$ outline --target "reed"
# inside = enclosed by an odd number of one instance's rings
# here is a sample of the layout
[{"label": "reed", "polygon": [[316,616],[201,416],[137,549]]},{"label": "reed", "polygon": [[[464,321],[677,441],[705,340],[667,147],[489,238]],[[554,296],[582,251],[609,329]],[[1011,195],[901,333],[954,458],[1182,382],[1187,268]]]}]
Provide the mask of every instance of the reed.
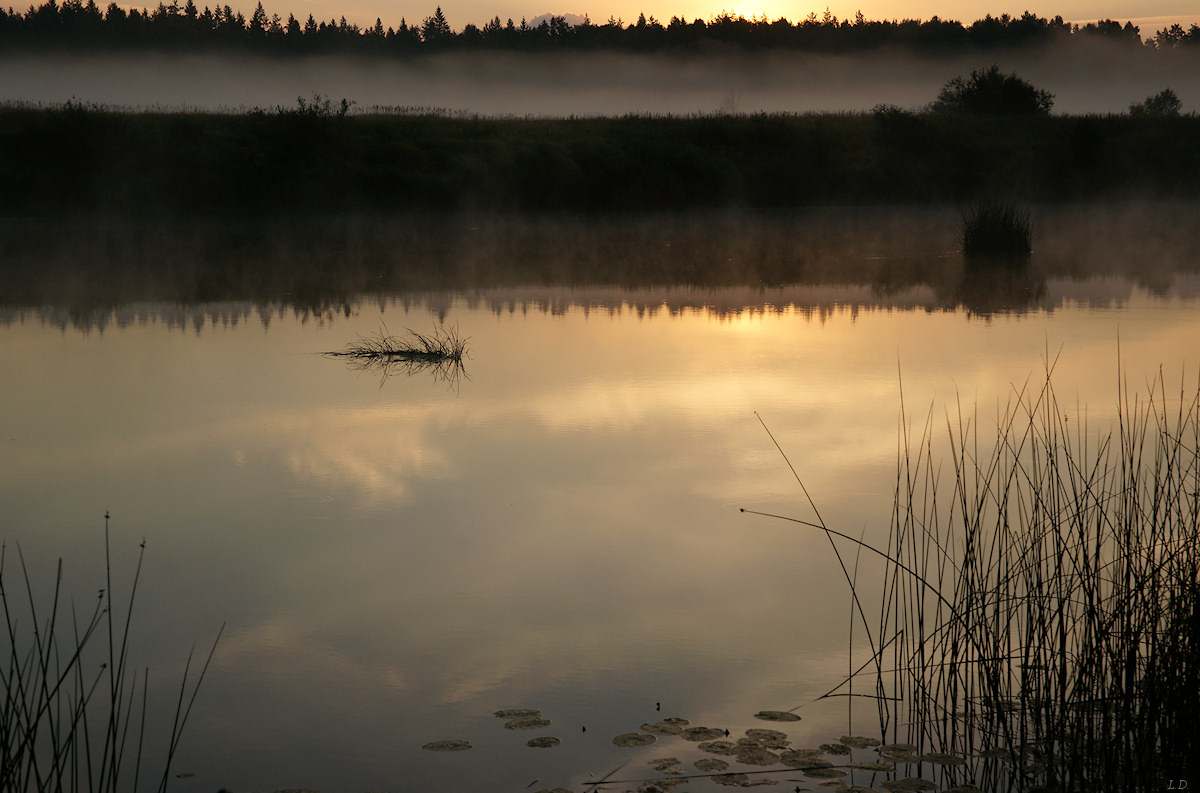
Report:
[{"label": "reed", "polygon": [[1032,229],[1029,213],[1012,204],[1003,202],[984,202],[977,205],[963,215],[961,240],[963,253],[968,257],[1001,257],[1016,261],[1031,254]]},{"label": "reed", "polygon": [[0,702],[0,790],[9,793],[80,791],[98,792],[139,791],[144,781],[161,793],[167,789],[171,765],[197,693],[216,648],[216,639],[194,682],[190,677],[192,654],[185,667],[160,775],[149,778],[145,763],[148,680],[149,670],[130,669],[130,630],[144,547],[142,542],[127,604],[121,607],[113,600],[108,518],[105,514],[106,583],[94,604],[82,613],[64,602],[61,558],[49,606],[39,602],[19,545],[17,582],[6,566],[7,547],[0,548],[0,598],[3,602],[5,653],[0,674],[3,698]]},{"label": "reed", "polygon": [[876,702],[884,742],[912,744],[919,753],[946,753],[969,762],[938,768],[943,784],[1018,791],[1163,790],[1200,771],[1200,732],[1192,725],[1200,689],[1200,385],[1169,396],[1161,376],[1143,393],[1134,395],[1122,382],[1115,425],[1095,433],[1077,411],[1075,421],[1055,396],[1049,367],[1042,387],[1024,387],[999,415],[994,435],[962,410],[946,421],[946,446],[936,443],[931,411],[919,435],[905,422],[902,427],[891,529],[886,547],[874,548],[827,528],[821,519],[807,523],[872,551],[885,567],[877,617],[849,574],[857,612],[870,637],[871,655],[846,684],[866,680]]}]

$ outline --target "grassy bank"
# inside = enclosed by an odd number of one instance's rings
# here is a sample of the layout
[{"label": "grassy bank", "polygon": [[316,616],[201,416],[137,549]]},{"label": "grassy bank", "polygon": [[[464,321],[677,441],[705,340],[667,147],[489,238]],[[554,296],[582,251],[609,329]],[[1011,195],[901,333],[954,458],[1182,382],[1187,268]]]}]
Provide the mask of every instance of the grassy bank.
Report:
[{"label": "grassy bank", "polygon": [[192,113],[121,113],[74,105],[61,108],[0,107],[0,214],[19,216],[71,213],[201,215],[366,211],[633,211],[725,207],[782,207],[854,204],[966,202],[1001,194],[1012,200],[1049,201],[1130,196],[1195,196],[1200,194],[1200,118],[1066,117],[989,118],[957,114],[916,114],[896,110],[859,114],[523,119],[452,118],[434,115],[340,115],[309,104],[296,110],[231,115]]}]

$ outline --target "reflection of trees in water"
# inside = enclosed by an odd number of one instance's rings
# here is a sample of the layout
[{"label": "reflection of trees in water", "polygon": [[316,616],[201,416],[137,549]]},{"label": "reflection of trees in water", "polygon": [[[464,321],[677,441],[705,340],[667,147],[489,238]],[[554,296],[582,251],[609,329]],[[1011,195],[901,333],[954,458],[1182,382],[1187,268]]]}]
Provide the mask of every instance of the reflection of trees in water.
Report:
[{"label": "reflection of trees in water", "polygon": [[486,216],[431,220],[416,218],[306,218],[262,224],[198,221],[172,224],[90,219],[74,222],[0,222],[0,322],[20,321],[32,311],[45,323],[89,329],[152,320],[196,328],[294,315],[303,321],[327,322],[352,314],[364,300],[424,306],[444,318],[452,302],[461,297],[499,312],[519,309],[559,312],[577,307],[642,311],[700,309],[719,314],[786,307],[819,315],[833,308],[964,308],[977,313],[1029,310],[1047,300],[1047,284],[1109,276],[1132,278],[1155,295],[1178,294],[1180,273],[1200,270],[1200,231],[1190,221],[1196,205],[1159,203],[1151,206],[1040,209],[1040,235],[1029,271],[963,270],[958,248],[959,214],[954,208],[854,208],[772,213],[722,212],[616,217]]},{"label": "reflection of trees in water", "polygon": [[1026,262],[976,260],[965,262],[959,281],[945,284],[949,288],[943,296],[944,300],[964,309],[973,315],[988,316],[998,313],[1022,312],[1038,306],[1046,295],[1046,281],[1044,273]]}]

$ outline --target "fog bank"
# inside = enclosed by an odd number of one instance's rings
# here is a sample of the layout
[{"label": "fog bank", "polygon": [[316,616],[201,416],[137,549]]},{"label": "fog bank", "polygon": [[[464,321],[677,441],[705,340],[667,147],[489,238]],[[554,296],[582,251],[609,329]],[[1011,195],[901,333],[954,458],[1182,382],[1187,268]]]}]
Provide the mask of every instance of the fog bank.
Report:
[{"label": "fog bank", "polygon": [[296,97],[318,94],[355,101],[357,112],[381,107],[434,108],[451,112],[527,116],[857,111],[883,103],[915,108],[930,102],[948,79],[994,63],[1055,94],[1054,113],[1122,113],[1132,103],[1170,86],[1180,97],[1186,113],[1200,109],[1200,54],[1183,51],[1142,51],[1095,42],[1076,42],[1040,51],[935,59],[894,52],[833,56],[786,52],[633,55],[620,53],[521,54],[515,53],[457,53],[407,60],[316,57],[291,59],[164,53],[0,56],[0,100],[57,104],[71,99],[119,107],[238,111],[255,107],[296,106]]}]

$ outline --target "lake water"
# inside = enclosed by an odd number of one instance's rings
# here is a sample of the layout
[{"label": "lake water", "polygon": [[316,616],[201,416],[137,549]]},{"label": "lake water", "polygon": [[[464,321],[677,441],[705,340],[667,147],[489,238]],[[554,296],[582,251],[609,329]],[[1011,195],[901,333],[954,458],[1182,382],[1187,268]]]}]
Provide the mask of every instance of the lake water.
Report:
[{"label": "lake water", "polygon": [[[485,791],[583,787],[625,764],[614,779],[655,777],[649,759],[706,756],[676,737],[637,750],[614,747],[612,737],[671,715],[740,735],[762,710],[795,710],[804,720],[783,726],[797,746],[816,746],[850,732],[878,736],[870,711],[848,723],[846,700],[816,700],[842,680],[851,664],[849,590],[825,535],[798,525],[740,513],[740,508],[814,518],[771,434],[784,449],[828,526],[878,542],[889,528],[902,402],[914,425],[957,423],[957,404],[974,413],[983,436],[1025,381],[1038,385],[1052,359],[1056,392],[1070,419],[1102,432],[1114,414],[1119,374],[1137,391],[1162,368],[1168,391],[1195,380],[1200,344],[1200,264],[1192,205],[1038,209],[1034,257],[1026,270],[968,273],[956,251],[954,210],[825,212],[594,220],[341,221],[324,226],[157,229],[106,223],[5,225],[0,341],[0,537],[21,549],[40,593],[52,589],[54,559],[64,557],[66,589],[88,604],[104,581],[104,517],[109,510],[117,594],[123,598],[143,538],[147,549],[134,615],[134,665],[151,667],[151,708],[169,715],[188,648],[203,650],[226,624],[173,768],[172,790]],[[451,383],[422,371],[383,376],[322,354],[384,329],[430,331],[444,322],[470,340],[464,376]],[[505,730],[496,709],[539,708],[553,724],[536,731]],[[438,754],[421,746],[440,739],[470,740],[473,750]],[[550,734],[563,740],[556,749],[527,748],[526,740]],[[875,786],[882,777],[858,770],[853,782]],[[720,789],[700,778],[689,790]]]}]

